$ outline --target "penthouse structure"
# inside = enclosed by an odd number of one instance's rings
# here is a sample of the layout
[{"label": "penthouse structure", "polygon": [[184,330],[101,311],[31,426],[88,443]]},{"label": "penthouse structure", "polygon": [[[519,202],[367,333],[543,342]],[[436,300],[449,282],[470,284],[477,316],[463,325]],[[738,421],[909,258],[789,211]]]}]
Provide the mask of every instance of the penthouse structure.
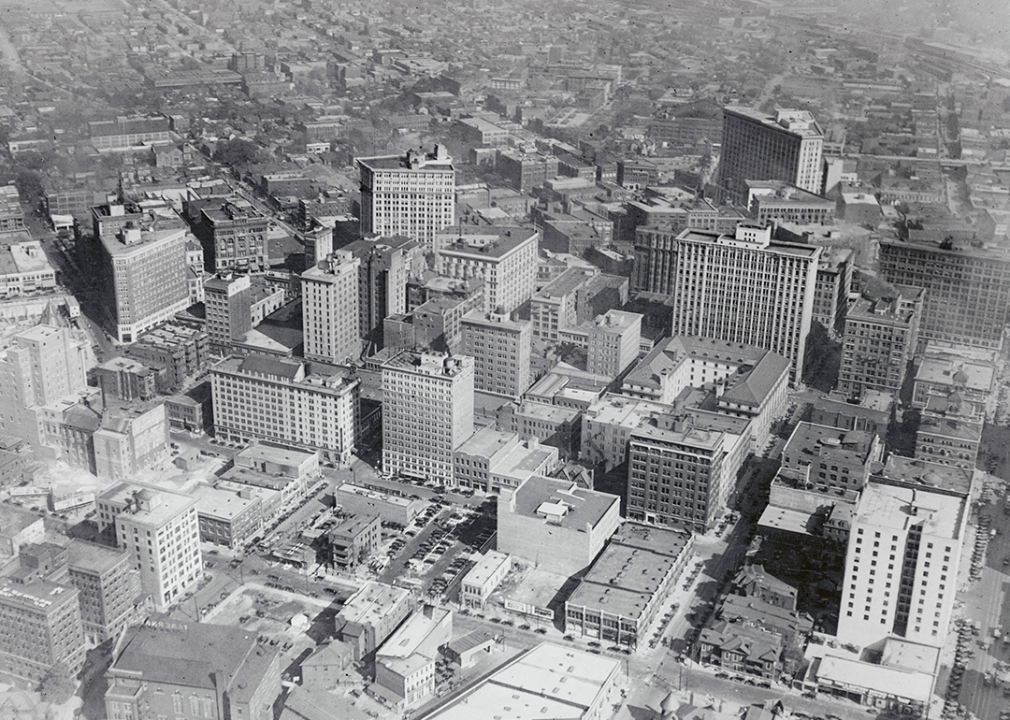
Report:
[{"label": "penthouse structure", "polygon": [[539,230],[517,227],[513,228],[501,227],[489,233],[446,237],[455,239],[440,246],[437,255],[437,271],[442,276],[458,279],[480,278],[484,284],[484,312],[509,314],[532,297],[535,290],[538,256]]},{"label": "penthouse structure", "polygon": [[409,590],[373,581],[367,581],[361,588],[346,600],[335,622],[337,638],[351,645],[354,653],[354,660],[361,660],[372,654],[414,610],[415,604],[413,596]]},{"label": "penthouse structure", "polygon": [[566,633],[635,648],[644,639],[691,555],[694,538],[688,533],[625,521],[565,603],[564,629]]},{"label": "penthouse structure", "polygon": [[417,240],[429,251],[436,251],[435,234],[455,223],[455,170],[444,145],[436,145],[433,153],[425,154],[410,150],[405,156],[383,156],[357,159],[361,184],[361,235],[376,234],[386,236],[402,235]]},{"label": "penthouse structure", "polygon": [[451,484],[453,476],[453,451],[473,434],[474,361],[472,357],[426,353],[406,352],[388,361],[382,368],[383,404],[383,468],[385,472],[437,479]]},{"label": "penthouse structure", "polygon": [[178,623],[159,616],[129,630],[115,648],[112,663],[105,675],[109,685],[104,698],[108,718],[138,718],[146,712],[189,720],[206,719],[247,718],[251,720],[271,720],[273,705],[281,691],[279,652],[266,643],[259,641],[257,634],[234,627],[202,623]]},{"label": "penthouse structure", "polygon": [[925,294],[919,333],[921,338],[989,349],[999,349],[1002,345],[1010,298],[1010,257],[991,249],[970,247],[964,244],[884,241],[880,243],[879,264],[882,277],[891,284],[924,288]]},{"label": "penthouse structure", "polygon": [[78,590],[71,586],[57,584],[40,578],[38,574],[21,568],[11,577],[0,578],[0,620],[5,630],[0,635],[0,669],[13,676],[38,684],[56,665],[62,665],[72,678],[83,666],[86,650],[82,625]]},{"label": "penthouse structure", "polygon": [[859,397],[866,389],[895,393],[902,387],[908,364],[916,350],[924,292],[921,288],[901,287],[889,288],[861,297],[847,313],[838,386],[838,390],[850,397]]},{"label": "penthouse structure", "polygon": [[202,577],[202,560],[195,498],[162,490],[154,490],[137,485],[121,482],[99,495],[96,501],[99,531],[112,530],[117,546],[127,550],[134,566],[139,570],[142,588],[152,596],[156,609],[164,612],[177,601],[179,596],[195,585]]},{"label": "penthouse structure", "polygon": [[358,285],[360,260],[354,257],[340,258],[332,256],[302,274],[302,302],[304,345],[304,354],[307,359],[333,363],[345,363],[359,357],[361,350],[361,343],[359,330]]},{"label": "penthouse structure", "polygon": [[864,490],[852,521],[842,589],[842,604],[837,633],[839,641],[867,647],[894,635],[932,647],[940,647],[946,639],[955,599],[958,569],[967,519],[966,500],[920,488],[902,487],[871,482]]},{"label": "penthouse structure", "polygon": [[792,382],[800,382],[806,339],[810,329],[817,270],[821,247],[771,242],[771,228],[740,225],[732,237],[709,231],[685,231],[665,250],[650,259],[657,272],[656,283],[650,291],[669,295],[673,305],[672,335],[686,334],[758,346],[775,352],[792,362]]},{"label": "penthouse structure", "polygon": [[532,562],[545,571],[567,576],[574,575],[591,564],[620,525],[620,499],[616,496],[581,488],[569,482],[534,475],[515,489],[503,489],[499,495],[497,520],[498,534],[498,551]]},{"label": "penthouse structure", "polygon": [[512,321],[505,315],[472,311],[464,316],[461,323],[462,337],[461,352],[474,358],[474,390],[517,399],[530,387],[530,367],[532,332],[532,324],[528,321]]},{"label": "penthouse structure", "polygon": [[189,233],[181,219],[155,218],[144,226],[125,227],[114,235],[104,234],[101,238],[102,263],[106,281],[107,304],[118,342],[128,344],[135,342],[143,332],[171,318],[189,305],[189,292],[186,276],[186,244]]},{"label": "penthouse structure", "polygon": [[747,180],[778,180],[787,182],[811,193],[819,193],[821,186],[822,155],[824,138],[823,132],[811,113],[798,110],[778,110],[774,116],[746,107],[726,107],[723,111],[722,153],[720,159],[720,183],[732,201],[738,204],[745,204],[748,194]]},{"label": "penthouse structure", "polygon": [[245,358],[231,357],[213,366],[211,373],[212,397],[216,433],[223,438],[244,443],[255,439],[269,441],[310,452],[318,451],[326,462],[345,463],[352,453],[358,432],[360,380],[351,377],[346,369],[321,363],[279,359],[251,355]]}]

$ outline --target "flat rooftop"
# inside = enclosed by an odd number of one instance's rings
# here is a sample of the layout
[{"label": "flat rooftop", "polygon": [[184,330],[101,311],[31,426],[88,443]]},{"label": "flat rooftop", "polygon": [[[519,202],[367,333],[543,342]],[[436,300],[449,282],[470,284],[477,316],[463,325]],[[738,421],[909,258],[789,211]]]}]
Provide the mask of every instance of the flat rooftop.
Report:
[{"label": "flat rooftop", "polygon": [[520,246],[532,241],[537,237],[538,231],[532,228],[512,227],[502,227],[498,228],[487,228],[488,232],[483,232],[479,234],[440,234],[439,238],[452,238],[451,242],[442,246],[439,252],[441,256],[461,256],[481,259],[498,260],[514,251]]},{"label": "flat rooftop", "polygon": [[983,392],[989,392],[992,387],[995,371],[991,365],[968,361],[957,360],[950,357],[931,357],[927,355],[923,359],[916,373],[915,382],[919,382],[952,386],[956,384],[964,387],[968,390]]},{"label": "flat rooftop", "polygon": [[542,643],[519,656],[486,678],[426,716],[426,720],[471,720],[476,717],[488,717],[492,707],[494,720],[543,720],[547,718],[579,720],[596,701],[599,695],[620,669],[620,661],[603,656],[591,654],[574,648]]},{"label": "flat rooftop", "polygon": [[466,576],[464,581],[476,585],[481,585],[496,573],[503,564],[510,563],[510,558],[507,554],[493,550],[489,550]]},{"label": "flat rooftop", "polygon": [[358,591],[348,598],[338,616],[346,621],[363,625],[376,624],[397,604],[404,601],[410,594],[409,590],[373,581],[368,581]]},{"label": "flat rooftop", "polygon": [[369,489],[349,483],[344,483],[335,489],[334,493],[339,505],[339,493],[345,493],[368,498],[375,501],[397,506],[404,507],[411,505],[414,501],[406,497],[398,496]]},{"label": "flat rooftop", "polygon": [[933,685],[933,674],[862,662],[857,660],[829,655],[825,655],[820,661],[816,674],[818,679],[842,686],[851,686],[868,689],[882,696],[891,696],[895,695],[928,704]]},{"label": "flat rooftop", "polygon": [[68,552],[68,565],[101,574],[129,557],[129,553],[124,550],[88,542],[78,539],[72,539],[66,547]]},{"label": "flat rooftop", "polygon": [[498,452],[503,452],[518,442],[518,434],[497,430],[490,426],[480,428],[453,452],[486,458],[493,458]]},{"label": "flat rooftop", "polygon": [[[451,613],[450,609],[428,606],[415,611],[386,641],[378,650],[375,658],[384,662],[393,659],[405,660],[418,651],[427,656],[422,647],[429,636]],[[430,607],[430,617],[427,611]]]},{"label": "flat rooftop", "polygon": [[954,539],[962,532],[965,502],[963,498],[952,499],[952,495],[930,492],[925,490],[870,482],[865,488],[858,504],[855,522],[869,526],[904,531],[914,525],[923,525],[923,535]]},{"label": "flat rooftop", "polygon": [[237,457],[291,466],[299,466],[313,458],[318,453],[301,451],[290,448],[283,448],[261,444],[255,444],[237,453]]},{"label": "flat rooftop", "polygon": [[968,496],[973,478],[973,470],[940,464],[892,454],[888,458],[884,468],[880,475],[886,480],[916,488],[931,489],[963,496]]},{"label": "flat rooftop", "polygon": [[145,496],[149,498],[152,506],[150,510],[142,510],[136,509],[124,511],[121,515],[126,516],[135,521],[155,525],[159,525],[172,519],[196,503],[195,498],[158,488],[154,489],[139,485],[126,482],[122,482],[99,495],[97,500],[107,502],[119,506],[130,503],[132,508],[136,508],[134,501],[135,496]]},{"label": "flat rooftop", "polygon": [[535,517],[541,514],[544,508],[551,511],[552,517],[557,516],[561,528],[583,530],[587,523],[595,526],[620,499],[614,495],[580,488],[571,482],[552,479],[540,476],[532,476],[515,490],[515,513],[528,517]]},{"label": "flat rooftop", "polygon": [[199,515],[227,521],[233,520],[255,503],[259,502],[259,497],[242,497],[239,493],[222,488],[217,488],[207,485],[200,485],[190,492],[197,500],[197,511]]}]

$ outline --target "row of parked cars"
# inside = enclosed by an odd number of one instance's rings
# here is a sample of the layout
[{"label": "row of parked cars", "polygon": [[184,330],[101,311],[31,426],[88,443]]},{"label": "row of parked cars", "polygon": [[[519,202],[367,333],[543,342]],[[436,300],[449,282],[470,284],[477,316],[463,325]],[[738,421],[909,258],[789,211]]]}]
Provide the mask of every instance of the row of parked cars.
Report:
[{"label": "row of parked cars", "polygon": [[[724,671],[720,671],[716,673],[716,677],[722,679],[729,679],[747,684],[753,686],[765,689],[771,689],[772,685],[771,681],[763,679],[738,675],[732,675]],[[796,715],[794,712],[794,718]]]}]

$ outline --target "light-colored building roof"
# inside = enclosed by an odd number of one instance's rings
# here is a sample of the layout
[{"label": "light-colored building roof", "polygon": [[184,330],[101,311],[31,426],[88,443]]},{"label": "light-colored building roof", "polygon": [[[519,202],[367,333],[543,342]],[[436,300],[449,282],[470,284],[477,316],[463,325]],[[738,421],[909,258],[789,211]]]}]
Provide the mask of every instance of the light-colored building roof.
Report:
[{"label": "light-colored building roof", "polygon": [[848,658],[826,655],[821,659],[817,672],[818,681],[829,681],[833,684],[868,690],[876,694],[901,697],[928,704],[933,684],[933,674],[918,672],[862,662]]},{"label": "light-colored building roof", "polygon": [[409,590],[373,581],[368,581],[346,601],[340,613],[340,617],[347,621],[363,625],[377,624],[391,608],[407,599],[410,594]]}]

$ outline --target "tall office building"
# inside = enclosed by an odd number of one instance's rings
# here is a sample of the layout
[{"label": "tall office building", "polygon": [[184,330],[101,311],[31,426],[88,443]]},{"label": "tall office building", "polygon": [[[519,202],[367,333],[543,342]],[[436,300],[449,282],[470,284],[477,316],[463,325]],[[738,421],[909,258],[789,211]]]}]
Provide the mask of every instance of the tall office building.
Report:
[{"label": "tall office building", "polygon": [[358,159],[361,185],[361,235],[373,233],[386,236],[403,235],[418,240],[429,250],[435,250],[433,245],[436,233],[455,223],[455,171],[444,145],[436,145],[433,153],[428,154],[412,151],[403,156],[384,156]]},{"label": "tall office building", "polygon": [[453,451],[473,434],[474,400],[474,359],[467,356],[406,352],[387,362],[382,368],[383,408],[383,470],[388,473],[400,473],[410,476],[437,479],[449,484],[453,477]]},{"label": "tall office building", "polygon": [[139,569],[143,590],[151,594],[157,611],[165,611],[203,577],[196,504],[198,499],[172,492],[151,489],[123,482],[102,493],[96,500],[99,530],[114,528],[116,544],[130,552],[133,565]]},{"label": "tall office building", "polygon": [[206,330],[211,343],[218,348],[227,348],[234,342],[243,340],[252,327],[251,311],[252,299],[251,280],[249,275],[234,275],[230,273],[222,273],[204,282]]},{"label": "tall office building", "polygon": [[417,241],[404,236],[364,238],[339,249],[336,254],[340,260],[359,259],[358,289],[359,335],[363,338],[367,338],[377,331],[381,335],[384,319],[391,315],[407,313],[407,284],[412,277],[420,276],[425,268],[422,247]]},{"label": "tall office building", "polygon": [[34,444],[39,444],[45,436],[42,426],[41,408],[87,386],[88,343],[75,338],[70,329],[41,324],[15,335],[10,346],[0,352],[0,433],[13,435]]},{"label": "tall office building", "polygon": [[818,263],[822,248],[816,246],[771,242],[771,229],[741,223],[734,236],[722,235],[714,231],[686,230],[661,253],[657,253],[648,261],[668,268],[661,274],[664,282],[652,286],[649,291],[670,295],[673,302],[672,334],[697,336],[757,346],[777,353],[791,361],[793,383],[801,380],[806,339],[810,329]]},{"label": "tall office building", "polygon": [[641,338],[642,314],[612,310],[597,317],[589,330],[587,363],[589,373],[614,378],[626,369],[638,358]]},{"label": "tall office building", "polygon": [[342,257],[332,256],[302,274],[302,300],[304,347],[304,355],[307,359],[333,363],[345,363],[358,358],[361,352],[361,340],[359,330],[359,274],[360,260],[355,257]]},{"label": "tall office building", "polygon": [[532,324],[528,321],[512,321],[506,316],[472,311],[464,316],[461,323],[463,337],[462,348],[464,353],[473,357],[475,365],[474,382],[475,390],[517,399],[530,387],[530,368],[532,333]]},{"label": "tall office building", "polygon": [[882,277],[891,284],[921,287],[926,291],[919,336],[927,340],[937,340],[976,347],[999,349],[1002,345],[1010,298],[1010,256],[995,249],[972,247],[966,244],[950,243],[944,245],[926,242],[882,241],[879,250],[879,266]]},{"label": "tall office building", "polygon": [[494,227],[475,234],[444,236],[448,240],[437,253],[437,271],[442,276],[457,279],[479,278],[483,280],[485,297],[484,311],[490,313],[510,313],[531,298],[535,293],[540,232],[536,229],[517,227]]},{"label": "tall office building", "polygon": [[213,366],[211,376],[215,431],[217,436],[227,440],[244,443],[256,439],[319,454],[324,461],[342,464],[350,459],[359,430],[359,381],[345,368],[319,363],[251,355],[247,357],[231,357]]},{"label": "tall office building", "polygon": [[958,569],[967,522],[965,498],[945,492],[934,492],[924,488],[871,482],[864,489],[851,523],[837,636],[840,642],[867,647],[893,635],[934,647],[940,647],[946,639],[957,589]]},{"label": "tall office building", "polygon": [[193,202],[188,210],[194,225],[194,230],[204,247],[205,260],[209,270],[217,272],[230,269],[246,271],[266,271],[269,267],[268,218],[257,210],[249,201],[233,197],[228,199],[217,198]]},{"label": "tall office building", "polygon": [[897,393],[901,388],[909,362],[915,354],[924,292],[921,288],[903,287],[889,287],[869,295],[865,293],[848,312],[845,322],[843,349],[837,389],[850,397],[861,397],[865,390],[877,390],[892,394]]},{"label": "tall office building", "polygon": [[778,110],[774,116],[753,109],[741,107],[725,107],[723,113],[723,135],[720,162],[720,183],[727,193],[727,199],[738,205],[746,204],[748,197],[747,180],[782,180],[815,194],[821,192],[822,155],[824,134],[810,112],[797,110]]},{"label": "tall office building", "polygon": [[145,227],[127,226],[113,234],[104,233],[101,239],[103,268],[106,276],[108,304],[118,341],[122,343],[134,343],[141,333],[168,319],[189,306],[189,290],[187,282],[186,247],[189,235],[181,218],[157,218]]}]

